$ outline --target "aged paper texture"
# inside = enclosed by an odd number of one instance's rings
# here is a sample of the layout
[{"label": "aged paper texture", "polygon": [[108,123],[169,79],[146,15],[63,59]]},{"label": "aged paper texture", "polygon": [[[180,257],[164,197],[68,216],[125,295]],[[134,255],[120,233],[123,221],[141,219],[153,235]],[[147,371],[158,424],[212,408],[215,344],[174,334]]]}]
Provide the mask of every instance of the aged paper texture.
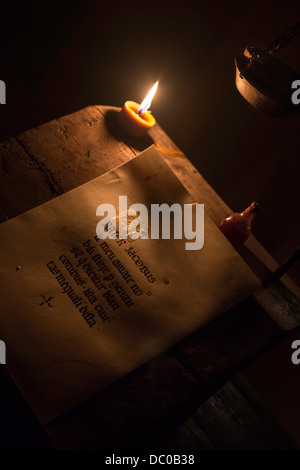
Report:
[{"label": "aged paper texture", "polygon": [[191,197],[154,147],[150,148],[126,164],[55,199],[2,224],[0,228],[1,251],[0,258],[1,294],[0,331],[7,348],[7,367],[26,398],[43,423],[48,422],[80,402],[96,393],[175,343],[253,292],[259,285],[256,278],[209,218],[205,215],[205,237],[203,250],[185,251],[185,239],[169,240],[100,240],[96,235],[97,216],[96,209],[99,204],[109,203],[118,208],[118,195],[128,195],[128,204],[142,203],[149,207],[151,203],[192,203]]}]

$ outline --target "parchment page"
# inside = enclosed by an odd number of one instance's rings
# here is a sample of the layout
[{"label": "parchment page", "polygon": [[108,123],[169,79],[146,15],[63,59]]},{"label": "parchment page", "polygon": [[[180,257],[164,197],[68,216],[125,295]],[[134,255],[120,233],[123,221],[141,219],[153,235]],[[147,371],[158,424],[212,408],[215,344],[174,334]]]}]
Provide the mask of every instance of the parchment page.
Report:
[{"label": "parchment page", "polygon": [[151,203],[192,203],[191,197],[153,146],[131,161],[108,173],[55,199],[0,225],[1,252],[0,256],[1,296],[0,327],[1,339],[6,342],[8,369],[42,422],[48,422],[80,402],[101,390],[138,366],[152,358],[253,292],[259,285],[256,278],[206,214],[204,248],[196,252],[185,250],[185,239],[157,240],[148,239],[128,240],[99,240],[96,235],[97,216],[96,209],[99,204],[109,203],[118,208],[119,195],[128,195],[128,204],[142,203],[149,207]]}]

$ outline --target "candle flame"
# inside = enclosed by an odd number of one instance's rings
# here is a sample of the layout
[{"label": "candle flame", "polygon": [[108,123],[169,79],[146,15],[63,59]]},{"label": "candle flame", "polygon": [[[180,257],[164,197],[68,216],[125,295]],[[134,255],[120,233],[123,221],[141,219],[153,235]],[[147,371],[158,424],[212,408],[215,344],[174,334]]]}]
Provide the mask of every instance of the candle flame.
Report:
[{"label": "candle flame", "polygon": [[157,81],[153,86],[145,98],[140,105],[138,109],[138,112],[139,114],[145,112],[150,108],[152,100],[156,92],[158,85],[159,82]]}]

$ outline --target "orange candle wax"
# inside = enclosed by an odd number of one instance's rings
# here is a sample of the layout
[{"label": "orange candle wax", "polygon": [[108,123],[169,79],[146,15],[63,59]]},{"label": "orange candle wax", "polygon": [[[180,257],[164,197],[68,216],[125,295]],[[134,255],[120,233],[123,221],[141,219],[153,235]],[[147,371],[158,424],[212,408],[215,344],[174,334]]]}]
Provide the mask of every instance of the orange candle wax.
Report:
[{"label": "orange candle wax", "polygon": [[144,100],[140,105],[138,103],[131,101],[126,101],[121,111],[120,116],[120,121],[122,126],[127,133],[135,137],[140,137],[146,134],[148,130],[154,126],[156,122],[155,118],[153,116],[149,110],[152,100],[158,85],[157,81]]}]

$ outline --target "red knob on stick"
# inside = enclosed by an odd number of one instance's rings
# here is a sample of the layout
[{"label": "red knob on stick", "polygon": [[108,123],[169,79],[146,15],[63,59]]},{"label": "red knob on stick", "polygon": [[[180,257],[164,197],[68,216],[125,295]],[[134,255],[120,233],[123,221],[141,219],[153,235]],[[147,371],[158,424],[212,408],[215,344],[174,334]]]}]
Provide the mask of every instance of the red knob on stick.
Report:
[{"label": "red knob on stick", "polygon": [[259,204],[253,201],[250,206],[241,213],[233,213],[228,216],[224,218],[218,223],[218,227],[234,247],[239,246],[245,243],[251,232],[251,223],[255,214],[260,210]]}]

